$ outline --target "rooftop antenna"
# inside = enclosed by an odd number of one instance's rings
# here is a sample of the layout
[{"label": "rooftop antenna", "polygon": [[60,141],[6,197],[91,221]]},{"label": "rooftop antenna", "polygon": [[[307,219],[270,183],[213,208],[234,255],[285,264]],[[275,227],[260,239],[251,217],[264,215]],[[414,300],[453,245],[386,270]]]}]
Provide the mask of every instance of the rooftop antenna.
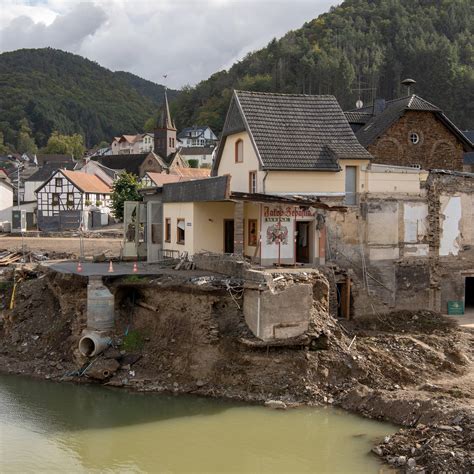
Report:
[{"label": "rooftop antenna", "polygon": [[358,83],[358,87],[351,89],[352,92],[357,92],[358,94],[358,99],[355,104],[357,109],[363,108],[364,104],[362,100],[362,92],[369,91],[373,94],[374,94],[375,90],[375,88],[371,87],[362,87],[363,83],[365,86],[367,83],[361,80],[359,74]]},{"label": "rooftop antenna", "polygon": [[400,83],[406,87],[407,87],[407,95],[410,96],[411,94],[411,87],[415,85],[416,83],[415,79],[407,78]]}]

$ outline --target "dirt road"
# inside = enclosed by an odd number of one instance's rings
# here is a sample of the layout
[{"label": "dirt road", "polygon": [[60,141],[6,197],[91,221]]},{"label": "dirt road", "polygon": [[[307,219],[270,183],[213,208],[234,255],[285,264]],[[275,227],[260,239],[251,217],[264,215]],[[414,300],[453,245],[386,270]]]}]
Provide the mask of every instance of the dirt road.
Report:
[{"label": "dirt road", "polygon": [[[25,251],[49,252],[62,253],[80,254],[80,238],[75,238],[26,237],[23,240],[25,247]],[[122,240],[118,238],[84,238],[84,250],[85,256],[93,256],[108,251],[106,255],[115,256],[119,256]],[[22,237],[0,236],[0,249],[14,251],[22,250]]]}]

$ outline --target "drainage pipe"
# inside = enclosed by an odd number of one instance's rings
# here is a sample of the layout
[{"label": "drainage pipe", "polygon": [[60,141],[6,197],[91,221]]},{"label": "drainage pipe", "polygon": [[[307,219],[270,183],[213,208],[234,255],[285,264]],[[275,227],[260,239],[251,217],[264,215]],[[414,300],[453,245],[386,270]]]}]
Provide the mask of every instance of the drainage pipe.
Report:
[{"label": "drainage pipe", "polygon": [[82,355],[88,357],[92,357],[97,355],[104,351],[110,344],[112,342],[110,337],[106,337],[96,332],[89,332],[80,339],[79,344],[79,350]]}]

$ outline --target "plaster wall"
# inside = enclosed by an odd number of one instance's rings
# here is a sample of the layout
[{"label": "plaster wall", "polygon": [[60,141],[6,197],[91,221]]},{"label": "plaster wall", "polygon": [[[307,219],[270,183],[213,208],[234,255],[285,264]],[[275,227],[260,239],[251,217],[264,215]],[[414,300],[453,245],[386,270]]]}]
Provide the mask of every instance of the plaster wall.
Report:
[{"label": "plaster wall", "polygon": [[364,171],[370,161],[366,160],[340,160],[341,171],[336,172],[326,171],[269,171],[265,183],[265,192],[268,194],[277,194],[281,193],[296,194],[300,193],[334,195],[344,195],[345,191],[345,168],[348,166],[354,166],[358,167],[357,174],[357,192],[365,192],[367,185]]},{"label": "plaster wall", "polygon": [[194,236],[193,241],[194,248],[192,253],[196,253],[206,251],[220,253],[224,253],[224,219],[234,219],[234,203],[230,202],[199,202],[194,204],[194,213],[193,218],[194,220],[192,228]]},{"label": "plaster wall", "polygon": [[446,256],[450,255],[457,256],[459,252],[461,244],[461,231],[460,226],[462,217],[461,196],[450,196],[442,195],[440,196],[441,210],[441,232],[439,254],[441,256]]},{"label": "plaster wall", "polygon": [[0,181],[0,221],[7,221],[11,222],[11,210],[13,203],[13,191],[11,186],[1,180]]},{"label": "plaster wall", "polygon": [[[191,256],[194,252],[194,237],[193,233],[194,229],[194,203],[163,203],[163,250],[173,250],[181,252],[188,252]],[[185,219],[185,239],[184,244],[177,243],[177,219],[179,218]],[[168,243],[165,239],[165,228],[166,218],[171,218],[171,238]]]},{"label": "plaster wall", "polygon": [[[228,174],[232,177],[230,186],[231,191],[244,192],[249,192],[249,171],[257,171],[257,192],[263,192],[263,178],[265,174],[263,171],[260,171],[260,163],[253,146],[251,139],[247,132],[241,132],[235,134],[229,135],[226,139],[225,145],[222,154],[217,173],[220,176]],[[243,140],[243,162],[235,163],[235,145],[238,140]]]}]

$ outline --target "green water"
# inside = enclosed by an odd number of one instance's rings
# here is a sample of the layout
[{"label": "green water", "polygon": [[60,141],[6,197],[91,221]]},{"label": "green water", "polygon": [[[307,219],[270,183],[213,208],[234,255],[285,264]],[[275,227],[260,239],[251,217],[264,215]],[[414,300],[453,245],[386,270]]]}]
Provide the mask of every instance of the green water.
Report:
[{"label": "green water", "polygon": [[380,471],[381,466],[369,452],[372,440],[395,431],[393,426],[363,419],[335,409],[302,408],[285,411],[276,411],[265,408],[191,397],[178,397],[149,394],[136,394],[94,386],[79,386],[39,381],[15,376],[0,376],[0,473],[17,472],[155,472],[168,473],[201,472],[285,473],[314,472],[367,473]]}]

